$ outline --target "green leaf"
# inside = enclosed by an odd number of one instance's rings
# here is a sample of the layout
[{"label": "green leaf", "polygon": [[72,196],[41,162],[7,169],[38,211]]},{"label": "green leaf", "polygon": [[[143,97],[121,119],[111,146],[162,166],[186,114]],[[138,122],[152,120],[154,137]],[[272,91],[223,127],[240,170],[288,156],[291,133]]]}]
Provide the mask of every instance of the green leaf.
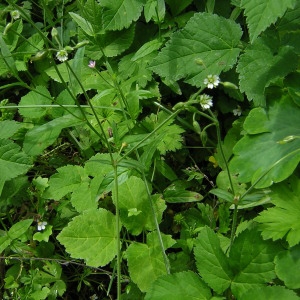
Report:
[{"label": "green leaf", "polygon": [[161,276],[155,281],[150,289],[146,295],[145,300],[159,300],[163,299],[182,300],[189,300],[191,299],[196,300],[200,300],[211,299],[211,294],[210,289],[201,279],[196,273],[189,271],[183,272]]},{"label": "green leaf", "polygon": [[260,223],[260,228],[262,231],[262,235],[266,240],[271,238],[274,240],[285,238],[291,247],[294,246],[300,242],[300,226],[299,222],[300,208],[300,200],[299,196],[300,192],[300,185],[298,177],[293,177],[288,181],[290,185],[285,182],[272,186],[272,192],[270,195],[272,202],[275,206],[261,212],[259,216],[254,219]]},{"label": "green leaf", "polygon": [[57,173],[51,176],[48,183],[49,187],[43,195],[44,198],[49,199],[59,200],[66,195],[71,192],[80,185],[84,181],[88,182],[89,178],[82,167],[76,166],[67,165],[57,169]]},{"label": "green leaf", "polygon": [[177,189],[173,190],[168,189],[170,190],[166,190],[163,195],[165,201],[169,203],[184,203],[201,201],[203,198],[204,197],[200,194],[196,192],[184,190]]},{"label": "green leaf", "polygon": [[115,216],[110,212],[104,209],[100,209],[86,212],[74,218],[61,232],[57,237],[59,242],[66,247],[66,251],[74,258],[84,259],[87,265],[95,267],[104,266],[113,260],[117,252],[117,234],[115,224],[116,223]]},{"label": "green leaf", "polygon": [[157,39],[155,39],[148,42],[147,42],[141,46],[141,48],[137,51],[136,52],[131,59],[132,61],[136,61],[150,54],[151,53],[156,51],[161,47],[162,43]]},{"label": "green leaf", "polygon": [[0,122],[0,135],[1,139],[6,139],[12,137],[23,125],[20,123],[13,120],[5,120]]},{"label": "green leaf", "polygon": [[230,267],[228,259],[222,250],[220,246],[220,241],[217,235],[209,227],[205,226],[201,231],[198,236],[195,242],[195,247],[194,252],[196,261],[196,265],[199,273],[203,279],[212,289],[218,293],[222,293],[230,286],[232,278],[234,277],[233,273]]},{"label": "green leaf", "polygon": [[278,243],[273,243],[269,241],[264,241],[261,237],[260,233],[256,228],[249,230],[247,229],[238,235],[233,244],[229,256],[229,260],[231,268],[234,272],[234,277],[231,286],[231,290],[238,300],[241,294],[248,291],[251,286],[255,287],[263,284],[269,282],[276,277],[274,267],[274,258],[282,249]]},{"label": "green leaf", "polygon": [[14,60],[10,51],[3,39],[2,34],[0,34],[0,42],[1,56],[3,60],[3,61],[10,72],[16,77],[18,77],[18,72],[15,64],[15,60]]},{"label": "green leaf", "polygon": [[[135,243],[137,242],[131,244],[126,251],[130,276],[133,282],[137,284],[141,291],[145,292],[149,289],[154,281],[161,275],[166,274],[166,268],[159,244],[156,232],[152,232],[147,235],[147,244]],[[176,242],[170,237],[162,234],[163,242],[166,249]]]},{"label": "green leaf", "polygon": [[166,2],[171,9],[172,15],[175,16],[179,14],[181,12],[194,1],[192,0],[166,0]]},{"label": "green leaf", "polygon": [[219,198],[224,200],[230,203],[232,203],[234,198],[234,195],[231,193],[225,190],[217,188],[211,190],[208,192],[218,197]]},{"label": "green leaf", "polygon": [[95,34],[93,30],[93,28],[89,21],[77,14],[72,12],[69,12],[69,13],[72,18],[77,24],[86,34],[90,36],[94,36]]},{"label": "green leaf", "polygon": [[32,106],[34,107],[22,108],[20,107],[18,110],[21,115],[26,118],[35,119],[41,118],[47,114],[47,109],[44,107],[39,107],[39,105],[48,105],[52,104],[52,98],[49,92],[46,87],[42,86],[37,86],[35,90],[30,92],[21,98],[20,103],[19,101],[19,106],[23,106],[25,105]]},{"label": "green leaf", "polygon": [[1,194],[5,182],[18,176],[26,173],[32,166],[32,162],[31,158],[21,151],[20,147],[12,141],[3,139],[0,139],[0,171],[1,169],[0,176],[0,194]]},{"label": "green leaf", "polygon": [[107,0],[101,0],[101,6],[103,6],[103,28],[106,30],[120,30],[124,28],[128,28],[132,22],[137,20],[140,17],[145,0],[117,0],[113,1]]},{"label": "green leaf", "polygon": [[[152,208],[150,206],[153,205],[156,213],[156,217],[159,223],[161,222],[163,212],[166,208],[164,201],[157,195],[156,197],[152,197],[151,201],[151,205],[149,201],[147,191],[144,183],[139,177],[131,176],[128,180],[119,186],[118,193],[118,201],[120,213],[120,217],[122,222],[129,232],[134,235],[138,235],[144,230],[155,230],[155,225],[153,219]],[[113,190],[113,198],[114,202],[116,201],[115,197],[115,193]],[[137,213],[133,214],[134,210]]]},{"label": "green leaf", "polygon": [[[241,55],[237,68],[239,74],[240,86],[240,90],[246,93],[249,100],[253,100],[256,106],[265,106],[265,88],[277,79],[281,78],[296,69],[295,60],[297,60],[297,56],[294,52],[292,47],[288,46],[282,46],[278,48],[274,41],[270,42],[267,38],[258,38],[254,43],[246,48],[245,53]],[[251,75],[255,74],[255,76]]]},{"label": "green leaf", "polygon": [[258,108],[251,110],[244,124],[244,128],[248,134],[243,137],[236,145],[233,150],[234,156],[230,163],[230,169],[232,174],[238,174],[238,180],[241,182],[247,182],[256,183],[255,188],[261,188],[271,186],[275,182],[279,182],[290,176],[298,165],[300,158],[300,130],[298,124],[300,116],[300,108],[287,96],[283,96],[278,100],[273,100],[268,109]]},{"label": "green leaf", "polygon": [[184,78],[187,83],[199,87],[204,87],[204,79],[210,74],[214,74],[218,75],[223,71],[227,71],[233,67],[241,50],[237,46],[242,34],[241,28],[237,24],[230,20],[219,16],[206,13],[197,13],[191,18],[182,30],[173,34],[170,40],[150,65],[150,69],[169,80],[178,80]]},{"label": "green leaf", "polygon": [[41,154],[46,148],[55,142],[60,133],[62,129],[78,125],[86,123],[81,118],[68,114],[53,120],[45,124],[35,127],[27,132],[25,136],[23,148],[26,153],[32,155],[32,156]]},{"label": "green leaf", "polygon": [[299,289],[300,287],[300,275],[299,271],[300,267],[300,245],[296,245],[288,250],[281,252],[276,256],[275,261],[275,270],[277,275],[285,284],[288,288],[295,289]]},{"label": "green leaf", "polygon": [[243,300],[253,300],[253,299],[257,300],[276,299],[295,300],[299,300],[299,297],[293,291],[286,289],[282,286],[265,286],[267,287],[262,287],[248,290],[238,299]]},{"label": "green leaf", "polygon": [[292,8],[296,5],[296,0],[275,1],[271,0],[241,0],[241,7],[245,9],[245,12],[244,12],[249,30],[250,39],[251,43],[257,38],[259,34],[272,24],[274,24],[278,18],[282,17],[288,8]]}]

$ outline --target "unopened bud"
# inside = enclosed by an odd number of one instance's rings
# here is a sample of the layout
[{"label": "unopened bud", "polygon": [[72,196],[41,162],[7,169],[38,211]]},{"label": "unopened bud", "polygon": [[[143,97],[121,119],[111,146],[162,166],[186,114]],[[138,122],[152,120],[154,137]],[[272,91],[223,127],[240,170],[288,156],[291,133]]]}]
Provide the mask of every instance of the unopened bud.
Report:
[{"label": "unopened bud", "polygon": [[233,89],[237,90],[238,88],[238,86],[237,86],[231,82],[221,82],[222,85],[226,88]]},{"label": "unopened bud", "polygon": [[58,36],[58,33],[57,29],[53,27],[51,31],[51,35],[53,38]]}]

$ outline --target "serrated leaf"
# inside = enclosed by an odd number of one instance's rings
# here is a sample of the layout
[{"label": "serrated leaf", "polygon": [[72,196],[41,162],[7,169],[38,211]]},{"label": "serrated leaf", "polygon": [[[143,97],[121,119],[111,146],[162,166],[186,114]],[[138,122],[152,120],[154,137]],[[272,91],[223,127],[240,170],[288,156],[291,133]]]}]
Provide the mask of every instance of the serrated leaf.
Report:
[{"label": "serrated leaf", "polygon": [[295,300],[299,300],[299,298],[296,293],[292,292],[294,291],[289,290],[282,286],[264,286],[266,287],[261,287],[253,289],[249,289],[238,299],[243,300],[253,300],[253,299],[257,300],[276,299]]},{"label": "serrated leaf", "polygon": [[32,165],[32,161],[30,157],[26,154],[22,152],[20,146],[16,144],[10,140],[0,139],[0,171],[1,169],[0,176],[0,194],[1,194],[5,182],[20,175],[24,174],[30,169]]},{"label": "serrated leaf", "polygon": [[249,30],[250,39],[251,43],[257,38],[259,34],[272,24],[274,24],[278,18],[282,17],[288,8],[292,8],[296,5],[296,0],[275,1],[271,0],[241,0],[241,7],[245,9],[244,13],[246,17],[247,23]]},{"label": "serrated leaf", "polygon": [[231,69],[235,63],[240,50],[237,46],[242,34],[241,28],[231,20],[211,14],[205,13],[197,13],[191,18],[182,30],[173,34],[170,40],[150,65],[150,69],[157,73],[162,77],[175,81],[184,78],[186,82],[198,87],[204,87],[204,79],[210,74],[218,75],[223,71]]},{"label": "serrated leaf", "polygon": [[67,128],[73,126],[74,126],[86,123],[83,120],[72,115],[68,114],[53,120],[43,125],[37,126],[27,132],[25,136],[23,148],[26,153],[32,155],[32,156],[41,154],[43,151],[45,149],[53,143],[54,143],[63,128]]},{"label": "serrated leaf", "polygon": [[48,183],[49,187],[43,195],[44,198],[49,199],[59,200],[66,195],[71,192],[77,187],[84,181],[89,182],[89,177],[85,172],[84,168],[78,166],[74,166],[68,165],[57,169],[57,173],[51,176]]},{"label": "serrated leaf", "polygon": [[288,250],[279,253],[276,257],[274,263],[275,261],[275,270],[277,275],[285,284],[288,288],[295,289],[299,289],[300,287],[300,274],[298,271],[300,268],[300,245],[296,245]]},{"label": "serrated leaf", "polygon": [[[118,191],[118,202],[120,213],[120,217],[122,222],[127,229],[131,234],[136,235],[140,234],[144,230],[154,230],[155,228],[152,211],[148,197],[146,188],[144,183],[141,179],[137,177],[131,176],[128,180],[119,186]],[[156,197],[152,197],[151,201],[154,208],[156,212],[156,217],[159,223],[161,220],[163,211],[165,210],[166,206],[163,200],[158,196]],[[136,210],[137,214],[130,213],[132,210]],[[116,202],[114,190],[113,193],[113,198]]]},{"label": "serrated leaf", "polygon": [[230,285],[233,277],[233,273],[230,267],[228,259],[222,250],[220,246],[220,241],[216,234],[209,227],[205,226],[201,231],[198,236],[195,242],[194,255],[195,253],[196,265],[198,270],[203,279],[212,289],[218,293],[223,293]]},{"label": "serrated leaf", "polygon": [[260,232],[254,227],[253,229],[244,231],[238,235],[233,244],[229,255],[229,259],[231,268],[234,272],[234,277],[231,285],[231,289],[233,293],[238,299],[244,292],[248,291],[251,286],[255,287],[263,284],[269,282],[276,277],[274,267],[274,259],[277,253],[282,250],[281,246],[277,243],[273,243],[269,241],[264,241],[261,237]]},{"label": "serrated leaf", "polygon": [[[260,38],[251,45],[246,48],[245,53],[241,55],[237,68],[239,74],[240,86],[240,90],[246,93],[249,100],[253,100],[256,106],[265,106],[265,97],[264,93],[266,88],[277,79],[283,77],[289,73],[296,69],[295,60],[297,60],[297,56],[294,52],[292,47],[288,46],[283,46],[278,49],[276,49],[275,45],[271,45],[266,39]],[[251,76],[255,73],[255,77]]]},{"label": "serrated leaf", "polygon": [[[147,235],[147,244],[136,243],[132,243],[127,249],[126,253],[127,255],[129,271],[132,281],[137,284],[141,291],[145,292],[149,289],[154,281],[161,275],[166,274],[166,268],[162,254],[160,249],[156,232],[152,232]],[[169,236],[162,234],[163,242],[166,248],[170,247],[175,241]]]},{"label": "serrated leaf", "polygon": [[261,223],[259,227],[262,231],[262,236],[266,239],[270,239],[277,240],[285,237],[290,246],[294,246],[300,242],[300,226],[299,222],[300,208],[300,203],[299,198],[300,188],[299,179],[292,177],[290,180],[291,187],[284,182],[272,187],[272,192],[270,195],[272,202],[275,206],[261,212],[255,219],[257,222]]},{"label": "serrated leaf", "polygon": [[104,266],[114,259],[117,252],[117,234],[115,225],[116,223],[115,216],[110,212],[104,209],[100,209],[86,212],[74,218],[60,233],[57,238],[60,243],[65,246],[67,252],[74,258],[84,259],[87,265],[95,267]]},{"label": "serrated leaf", "polygon": [[297,138],[293,138],[286,142],[285,139],[289,137],[294,137],[300,136],[300,131],[297,125],[300,117],[300,108],[287,96],[283,96],[279,99],[273,100],[268,109],[258,108],[251,110],[244,124],[244,128],[248,134],[243,137],[235,146],[233,150],[234,156],[230,163],[230,169],[232,174],[238,174],[238,180],[241,182],[251,182],[253,184],[257,182],[256,187],[261,188],[270,186],[275,182],[279,182],[285,179],[291,175],[297,166],[300,160],[300,140]]},{"label": "serrated leaf", "polygon": [[103,28],[106,30],[120,30],[124,28],[128,28],[132,22],[137,20],[141,14],[142,10],[145,0],[116,0],[112,1],[108,0],[102,0],[101,5],[103,8]]},{"label": "serrated leaf", "polygon": [[37,86],[35,90],[30,92],[21,98],[21,99],[18,106],[32,106],[34,107],[22,108],[23,107],[18,108],[19,112],[23,117],[33,119],[37,119],[42,117],[46,115],[48,110],[44,107],[39,107],[39,105],[50,105],[52,102],[52,98],[49,92],[46,87],[42,86]]},{"label": "serrated leaf", "polygon": [[145,300],[159,300],[163,299],[182,300],[187,300],[191,299],[196,300],[200,300],[211,299],[211,294],[210,289],[201,279],[197,274],[190,271],[186,271],[188,272],[183,272],[161,276],[155,281],[146,295]]}]

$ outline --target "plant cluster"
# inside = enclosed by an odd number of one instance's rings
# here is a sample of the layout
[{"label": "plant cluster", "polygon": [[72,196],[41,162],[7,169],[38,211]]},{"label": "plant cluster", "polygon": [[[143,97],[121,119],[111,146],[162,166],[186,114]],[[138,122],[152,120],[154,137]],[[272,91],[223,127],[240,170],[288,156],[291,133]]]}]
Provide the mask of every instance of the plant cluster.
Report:
[{"label": "plant cluster", "polygon": [[300,76],[299,69],[300,41],[300,2],[296,0],[202,0],[44,0],[30,1],[6,0],[0,4],[0,299],[143,299],[147,300],[234,299],[300,299],[300,185],[298,164],[300,159]]}]

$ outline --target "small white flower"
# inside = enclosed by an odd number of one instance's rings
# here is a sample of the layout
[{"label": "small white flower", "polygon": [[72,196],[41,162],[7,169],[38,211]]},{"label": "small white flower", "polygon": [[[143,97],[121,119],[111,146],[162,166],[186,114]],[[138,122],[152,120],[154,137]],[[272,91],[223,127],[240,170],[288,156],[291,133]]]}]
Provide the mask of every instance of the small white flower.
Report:
[{"label": "small white flower", "polygon": [[16,20],[20,18],[20,12],[17,10],[15,10],[11,12],[11,15],[14,20]]},{"label": "small white flower", "polygon": [[204,84],[208,87],[206,88],[212,89],[213,89],[213,88],[218,86],[220,82],[220,80],[219,76],[215,75],[208,75],[207,78],[204,79]]},{"label": "small white flower", "polygon": [[213,104],[212,97],[206,94],[204,94],[200,96],[199,101],[200,99],[200,104],[203,110],[209,109],[209,108],[213,106]]},{"label": "small white flower", "polygon": [[47,224],[47,222],[43,221],[39,221],[37,224],[37,230],[40,231],[45,229]]},{"label": "small white flower", "polygon": [[66,50],[64,49],[62,49],[58,51],[56,55],[56,57],[59,61],[63,62],[67,60],[68,58],[68,54]]},{"label": "small white flower", "polygon": [[240,106],[237,106],[237,108],[233,110],[233,114],[236,116],[241,116],[242,112],[242,110]]},{"label": "small white flower", "polygon": [[96,62],[91,60],[92,61],[89,61],[88,67],[93,68],[95,68],[96,64]]}]

